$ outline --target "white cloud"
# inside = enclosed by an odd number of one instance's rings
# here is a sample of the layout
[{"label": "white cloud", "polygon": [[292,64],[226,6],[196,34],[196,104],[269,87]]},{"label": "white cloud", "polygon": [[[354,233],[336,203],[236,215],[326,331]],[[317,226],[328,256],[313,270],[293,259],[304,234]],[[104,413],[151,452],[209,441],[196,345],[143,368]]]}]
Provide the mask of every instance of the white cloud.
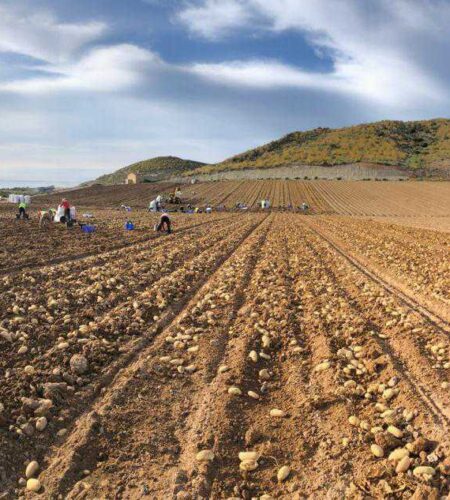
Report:
[{"label": "white cloud", "polygon": [[334,80],[328,78],[324,75],[319,75],[299,70],[295,67],[283,64],[274,60],[254,60],[250,61],[235,61],[227,63],[209,64],[195,64],[191,66],[190,70],[195,74],[220,84],[239,87],[245,86],[251,88],[256,88],[268,90],[278,87],[321,87],[327,90],[334,88],[338,90],[339,88]]},{"label": "white cloud", "polygon": [[245,1],[235,0],[209,0],[201,5],[195,4],[191,4],[187,7],[178,13],[177,19],[184,24],[194,33],[201,36],[212,39],[219,38],[227,34],[230,30],[240,26],[244,26],[251,20],[252,15]]},{"label": "white cloud", "polygon": [[443,92],[432,80],[428,80],[419,73],[410,82],[399,79],[402,72],[409,74],[414,72],[415,68],[409,68],[406,62],[400,61],[383,59],[383,61],[374,60],[363,67],[353,61],[337,61],[333,73],[318,73],[303,71],[295,67],[271,60],[234,61],[215,64],[195,64],[189,69],[195,74],[221,85],[236,87],[244,87],[270,91],[276,88],[306,88],[320,91],[337,92],[353,95],[357,97],[388,106],[399,107],[412,105],[419,99],[431,99],[437,101],[444,97]]},{"label": "white cloud", "polygon": [[162,64],[158,58],[150,51],[128,44],[117,45],[92,49],[75,63],[46,66],[40,69],[49,74],[49,76],[12,81],[0,84],[0,91],[33,94],[67,91],[80,91],[103,92],[122,90],[143,81],[145,77],[145,69],[152,64]]},{"label": "white cloud", "polygon": [[52,13],[45,11],[31,10],[24,7],[7,5],[0,5],[0,52],[11,52],[55,63],[60,63],[66,61],[85,45],[96,40],[105,33],[107,27],[104,23],[94,21],[82,24],[78,23],[63,23],[58,21]]},{"label": "white cloud", "polygon": [[[436,45],[436,33],[440,34],[439,42],[444,55],[450,48],[450,38],[445,33],[450,20],[450,5],[442,0],[399,0],[395,2],[380,0],[372,5],[356,0],[239,0],[228,0],[226,4],[213,0],[205,0],[199,5],[189,7],[179,14],[179,19],[194,33],[214,39],[227,35],[234,29],[241,29],[245,26],[250,31],[264,28],[276,32],[295,30],[303,34],[319,55],[325,53],[332,60],[333,68],[329,73],[315,73],[275,62],[255,61],[239,61],[214,64],[195,64],[192,71],[209,79],[229,85],[260,88],[287,87],[304,87],[343,92],[363,98],[372,103],[401,108],[413,106],[418,100],[432,103],[449,101],[448,85],[437,76],[447,61],[443,56],[440,68],[431,67],[422,47]],[[223,16],[223,5],[227,10],[235,15]]]},{"label": "white cloud", "polygon": [[11,3],[0,7],[0,52],[10,52],[39,59],[39,63],[26,66],[22,63],[16,63],[15,69],[20,69],[19,77],[13,67],[4,65],[1,69],[2,77],[0,85],[0,91],[12,93],[29,94],[49,94],[54,92],[71,91],[109,92],[126,89],[142,81],[147,77],[146,70],[151,65],[162,64],[158,57],[150,51],[128,43],[105,46],[99,45],[100,38],[108,30],[105,23],[92,21],[84,23],[62,23],[49,11],[27,8],[25,4],[19,2],[13,7]]}]

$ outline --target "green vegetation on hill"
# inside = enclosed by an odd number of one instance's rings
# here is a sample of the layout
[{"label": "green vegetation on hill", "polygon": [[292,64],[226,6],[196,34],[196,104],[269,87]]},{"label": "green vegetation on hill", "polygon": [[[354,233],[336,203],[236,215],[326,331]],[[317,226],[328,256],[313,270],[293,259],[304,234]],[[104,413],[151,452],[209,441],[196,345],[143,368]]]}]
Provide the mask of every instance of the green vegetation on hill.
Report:
[{"label": "green vegetation on hill", "polygon": [[435,119],[434,120],[406,122],[398,121],[383,121],[338,129],[320,128],[304,132],[293,132],[280,139],[233,157],[214,165],[206,165],[183,175],[207,174],[221,171],[258,168],[267,168],[291,165],[308,165],[327,166],[357,163],[367,163],[398,166],[419,176],[436,175],[450,175],[450,119]]},{"label": "green vegetation on hill", "polygon": [[95,180],[86,183],[83,185],[99,184],[108,185],[124,183],[126,178],[129,173],[136,173],[142,175],[146,181],[159,181],[167,179],[172,176],[187,173],[195,169],[205,166],[205,163],[188,160],[170,156],[164,157],[157,157],[139,162],[133,164],[122,168],[110,174],[103,175]]}]

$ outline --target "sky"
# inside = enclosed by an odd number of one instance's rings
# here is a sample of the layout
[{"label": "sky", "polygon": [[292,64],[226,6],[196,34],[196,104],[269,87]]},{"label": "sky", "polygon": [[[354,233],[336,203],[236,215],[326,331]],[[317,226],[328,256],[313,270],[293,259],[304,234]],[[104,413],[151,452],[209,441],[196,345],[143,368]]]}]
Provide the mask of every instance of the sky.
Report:
[{"label": "sky", "polygon": [[449,116],[450,104],[450,0],[9,0],[0,0],[0,180],[42,180],[44,184],[76,183],[93,178],[139,160],[162,155],[172,155],[205,162],[216,162],[294,131],[320,127],[337,127],[385,119],[413,120]]}]

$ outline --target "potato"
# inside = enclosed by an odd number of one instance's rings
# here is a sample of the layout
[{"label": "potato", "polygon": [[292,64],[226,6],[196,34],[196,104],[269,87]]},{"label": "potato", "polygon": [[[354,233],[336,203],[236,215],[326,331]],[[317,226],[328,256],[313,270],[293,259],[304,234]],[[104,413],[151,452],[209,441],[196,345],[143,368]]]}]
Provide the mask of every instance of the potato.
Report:
[{"label": "potato", "polygon": [[351,415],[348,419],[348,420],[351,425],[356,427],[359,426],[360,422],[360,420],[357,416],[353,415]]},{"label": "potato", "polygon": [[247,451],[243,452],[239,452],[239,454],[238,456],[240,461],[256,461],[258,460],[260,456],[258,452],[252,451]]},{"label": "potato", "polygon": [[389,425],[387,429],[387,432],[398,438],[402,438],[403,436],[403,431],[396,427],[392,425]]},{"label": "potato", "polygon": [[39,480],[37,479],[31,478],[27,480],[26,486],[27,490],[35,492],[39,492],[39,491],[41,488],[41,484]]},{"label": "potato", "polygon": [[396,467],[396,472],[399,473],[406,472],[409,468],[411,465],[412,461],[410,457],[408,456],[404,456],[398,463]]},{"label": "potato", "polygon": [[388,460],[393,461],[399,461],[405,457],[409,457],[409,452],[407,449],[403,448],[398,448],[394,450],[389,454]]},{"label": "potato", "polygon": [[429,476],[433,476],[436,472],[434,468],[430,466],[418,466],[414,468],[413,473],[416,477],[423,476],[421,475]]},{"label": "potato", "polygon": [[36,475],[36,474],[39,470],[39,465],[37,461],[31,461],[27,466],[25,472],[25,476],[27,479],[31,478]]},{"label": "potato", "polygon": [[290,474],[290,471],[291,473],[290,467],[285,465],[280,468],[277,473],[277,478],[279,482],[285,481]]},{"label": "potato", "polygon": [[196,455],[196,460],[200,462],[209,462],[213,460],[214,460],[215,456],[213,451],[209,449],[199,451]]},{"label": "potato", "polygon": [[255,470],[258,466],[258,463],[255,461],[249,460],[245,460],[240,463],[240,469],[244,471],[251,471]]},{"label": "potato", "polygon": [[376,444],[372,444],[370,448],[373,455],[377,457],[377,458],[381,458],[384,456],[384,452],[383,448]]},{"label": "potato", "polygon": [[258,355],[256,351],[252,350],[252,352],[251,350],[248,356],[252,361],[256,363],[258,360]]}]

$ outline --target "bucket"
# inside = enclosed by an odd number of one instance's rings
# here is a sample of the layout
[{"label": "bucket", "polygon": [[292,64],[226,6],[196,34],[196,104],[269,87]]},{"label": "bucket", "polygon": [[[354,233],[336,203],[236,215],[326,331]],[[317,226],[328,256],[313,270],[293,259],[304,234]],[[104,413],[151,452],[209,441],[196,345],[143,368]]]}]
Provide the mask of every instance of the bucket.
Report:
[{"label": "bucket", "polygon": [[125,225],[125,229],[131,231],[129,230],[134,230],[134,224],[130,221],[128,221]]}]

